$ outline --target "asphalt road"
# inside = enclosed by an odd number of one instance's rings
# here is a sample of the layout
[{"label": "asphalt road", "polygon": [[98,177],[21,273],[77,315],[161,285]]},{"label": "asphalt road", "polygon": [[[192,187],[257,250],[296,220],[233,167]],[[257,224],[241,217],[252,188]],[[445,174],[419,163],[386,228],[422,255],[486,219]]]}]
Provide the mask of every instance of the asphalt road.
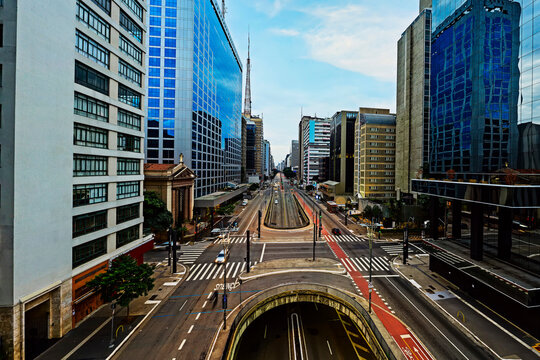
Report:
[{"label": "asphalt road", "polygon": [[[224,273],[231,291],[228,295],[228,309],[234,307],[251,294],[274,285],[294,281],[317,281],[327,274],[286,274],[267,278],[263,281],[249,282],[240,286],[235,280],[245,263],[247,243],[241,240],[230,244],[230,255],[226,271],[213,263],[223,245],[210,243],[191,266],[191,272],[184,275],[183,283],[175,290],[169,299],[160,304],[153,315],[128,342],[116,358],[124,359],[143,358],[178,359],[200,359],[205,357],[211,346],[211,341],[223,319],[220,295],[215,304],[207,298],[216,288],[222,293]],[[381,262],[392,258],[381,244],[373,243],[372,256],[378,258],[379,269],[373,271],[375,288],[388,303],[398,317],[410,327],[437,359],[489,359],[488,354],[443,317],[409,282],[403,280],[393,273],[390,267],[382,267]],[[348,347],[338,341],[343,339],[336,335],[337,321],[321,321],[320,313],[312,314],[314,304],[298,307],[296,312],[300,317],[306,343],[305,347],[310,359],[351,359],[350,354],[339,356]],[[288,344],[282,352],[284,340],[289,336],[283,324],[287,325],[287,317],[265,319],[261,323],[276,321],[275,325],[267,326],[266,340],[262,335],[262,325],[253,324],[255,330],[249,332],[260,341],[245,340],[247,353],[253,353],[252,349],[258,345],[262,358],[288,359]],[[262,261],[289,258],[308,258],[312,256],[313,243],[294,240],[294,233],[290,232],[286,235],[290,242],[273,242],[255,241],[250,244],[251,265]],[[351,260],[350,266],[356,266],[363,276],[367,277],[369,272],[362,266],[369,254],[369,242],[354,236],[338,221],[323,209],[323,224],[327,230],[337,226],[348,240],[338,243]],[[239,238],[248,230],[256,228],[258,210],[270,199],[271,191],[266,190],[249,202],[239,217]],[[316,257],[335,258],[325,240],[316,243]],[[343,286],[352,286],[348,277],[336,276]],[[156,259],[166,259],[167,251],[151,255]],[[305,194],[301,194],[310,207],[314,203]],[[331,348],[334,357],[328,357]]]},{"label": "asphalt road", "polygon": [[268,216],[265,220],[265,225],[272,228],[283,229],[292,229],[306,227],[309,223],[300,215],[298,205],[291,191],[290,185],[284,181],[283,190],[279,187],[273,189],[271,197],[268,207]]}]

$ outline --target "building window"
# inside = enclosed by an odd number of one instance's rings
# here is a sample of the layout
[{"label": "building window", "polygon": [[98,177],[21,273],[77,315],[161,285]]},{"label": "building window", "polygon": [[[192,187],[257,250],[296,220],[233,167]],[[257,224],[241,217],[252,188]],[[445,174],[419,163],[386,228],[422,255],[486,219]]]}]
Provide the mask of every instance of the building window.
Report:
[{"label": "building window", "polygon": [[138,181],[132,181],[130,182],[121,182],[117,183],[117,200],[126,198],[139,196],[140,192],[140,182]]},{"label": "building window", "polygon": [[141,95],[138,93],[120,84],[118,86],[118,100],[132,106],[140,109],[141,105]]},{"label": "building window", "polygon": [[143,33],[142,28],[137,25],[125,12],[121,11],[120,14],[120,26],[126,30],[129,33],[138,41],[142,44],[142,35]]},{"label": "building window", "polygon": [[73,238],[103,229],[107,227],[107,210],[100,211],[73,217]]},{"label": "building window", "polygon": [[76,16],[78,20],[84,23],[91,29],[104,38],[108,41],[110,40],[110,25],[103,19],[93,11],[84,4],[77,1],[77,14]]},{"label": "building window", "polygon": [[140,86],[141,86],[141,81],[142,75],[141,71],[140,71],[136,69],[132,66],[121,60],[119,60],[119,73],[120,75],[128,80],[133,82]]},{"label": "building window", "polygon": [[3,24],[0,24],[0,47],[3,47]]},{"label": "building window", "polygon": [[139,225],[136,225],[120,231],[116,233],[116,247],[119,248],[122,246],[127,244],[138,239],[139,237]]},{"label": "building window", "polygon": [[84,155],[78,154],[74,154],[74,176],[98,176],[107,175],[108,164],[107,163],[107,157],[100,156]]},{"label": "building window", "polygon": [[104,183],[102,184],[75,185],[73,187],[73,205],[74,207],[92,204],[99,203],[107,201],[107,184]]},{"label": "building window", "polygon": [[117,161],[117,175],[139,175],[140,173],[140,160],[136,159],[118,158]]},{"label": "building window", "polygon": [[74,100],[74,112],[75,114],[105,122],[108,122],[109,115],[109,111],[108,104],[104,102],[98,100],[79,93],[75,93]]},{"label": "building window", "polygon": [[76,123],[74,125],[74,145],[102,148],[108,148],[108,131],[94,127]]},{"label": "building window", "polygon": [[120,50],[128,55],[136,61],[137,63],[142,64],[142,51],[138,48],[132,43],[124,37],[125,36],[120,35],[119,40],[119,46]]},{"label": "building window", "polygon": [[76,62],[75,67],[75,82],[79,84],[107,95],[109,94],[109,78],[93,69],[81,63]]},{"label": "building window", "polygon": [[82,54],[100,64],[109,69],[109,63],[110,55],[109,51],[87,36],[79,31],[76,31],[76,48],[78,52]]},{"label": "building window", "polygon": [[140,213],[140,207],[139,203],[135,203],[137,204],[133,204],[122,206],[117,208],[116,213],[117,214],[116,219],[116,223],[118,224],[134,219],[138,218]]},{"label": "building window", "polygon": [[135,136],[119,133],[118,134],[118,142],[117,146],[118,150],[123,151],[140,152],[140,138]]},{"label": "building window", "polygon": [[111,1],[109,0],[91,0],[97,5],[105,12],[109,15],[111,14]]},{"label": "building window", "polygon": [[127,5],[127,6],[137,17],[140,21],[143,21],[143,9],[141,5],[135,0],[122,0],[123,3]]},{"label": "building window", "polygon": [[107,237],[103,237],[74,247],[73,246],[72,253],[72,267],[75,268],[98,257],[107,253]]},{"label": "building window", "polygon": [[122,126],[123,127],[129,128],[141,131],[141,116],[132,113],[121,109],[118,109],[118,125]]}]

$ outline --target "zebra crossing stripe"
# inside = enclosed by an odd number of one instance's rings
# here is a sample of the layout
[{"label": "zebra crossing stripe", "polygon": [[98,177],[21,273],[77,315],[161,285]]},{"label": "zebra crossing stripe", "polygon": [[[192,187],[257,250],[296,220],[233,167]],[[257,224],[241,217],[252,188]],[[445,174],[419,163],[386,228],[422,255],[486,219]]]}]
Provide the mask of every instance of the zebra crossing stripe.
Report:
[{"label": "zebra crossing stripe", "polygon": [[194,276],[194,275],[196,271],[200,266],[202,264],[199,264],[195,265],[191,270],[190,268],[191,272],[187,279],[185,280],[188,281]]},{"label": "zebra crossing stripe", "polygon": [[200,281],[201,280],[205,275],[208,270],[210,269],[213,264],[211,263],[206,263],[208,264],[204,264],[204,265],[199,272],[193,279],[193,280],[197,280],[198,277]]},{"label": "zebra crossing stripe", "polygon": [[342,258],[342,262],[347,271],[348,272],[350,272],[351,271],[348,266],[344,258]]},{"label": "zebra crossing stripe", "polygon": [[356,266],[359,270],[364,270],[360,263],[357,259],[358,258],[351,258],[351,259]]},{"label": "zebra crossing stripe", "polygon": [[353,262],[352,262],[350,258],[346,258],[345,260],[347,261],[353,272],[354,271],[358,271],[355,266]]}]

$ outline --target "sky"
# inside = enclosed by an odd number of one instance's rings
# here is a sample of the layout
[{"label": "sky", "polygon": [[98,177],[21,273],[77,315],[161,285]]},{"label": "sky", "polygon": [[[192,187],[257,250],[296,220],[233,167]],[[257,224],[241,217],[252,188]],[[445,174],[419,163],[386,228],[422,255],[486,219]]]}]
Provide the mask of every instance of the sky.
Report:
[{"label": "sky", "polygon": [[247,40],[248,26],[251,37],[251,70],[252,114],[262,115],[264,120],[264,138],[269,140],[276,165],[290,152],[291,139],[298,139],[298,124],[302,114],[330,117],[339,110],[356,110],[360,107],[383,107],[395,112],[397,42],[403,32],[418,14],[418,0],[226,0],[226,21],[245,69],[247,54]]}]

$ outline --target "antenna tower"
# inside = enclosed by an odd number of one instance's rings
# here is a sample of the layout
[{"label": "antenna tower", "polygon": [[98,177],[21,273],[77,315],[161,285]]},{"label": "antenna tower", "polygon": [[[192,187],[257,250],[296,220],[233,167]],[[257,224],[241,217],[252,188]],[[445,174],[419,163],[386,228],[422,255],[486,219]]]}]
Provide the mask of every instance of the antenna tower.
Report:
[{"label": "antenna tower", "polygon": [[250,59],[250,38],[249,29],[248,31],[248,53],[246,69],[246,82],[245,89],[244,110],[244,115],[249,118],[251,117],[251,100],[250,79],[250,72],[251,68]]}]

